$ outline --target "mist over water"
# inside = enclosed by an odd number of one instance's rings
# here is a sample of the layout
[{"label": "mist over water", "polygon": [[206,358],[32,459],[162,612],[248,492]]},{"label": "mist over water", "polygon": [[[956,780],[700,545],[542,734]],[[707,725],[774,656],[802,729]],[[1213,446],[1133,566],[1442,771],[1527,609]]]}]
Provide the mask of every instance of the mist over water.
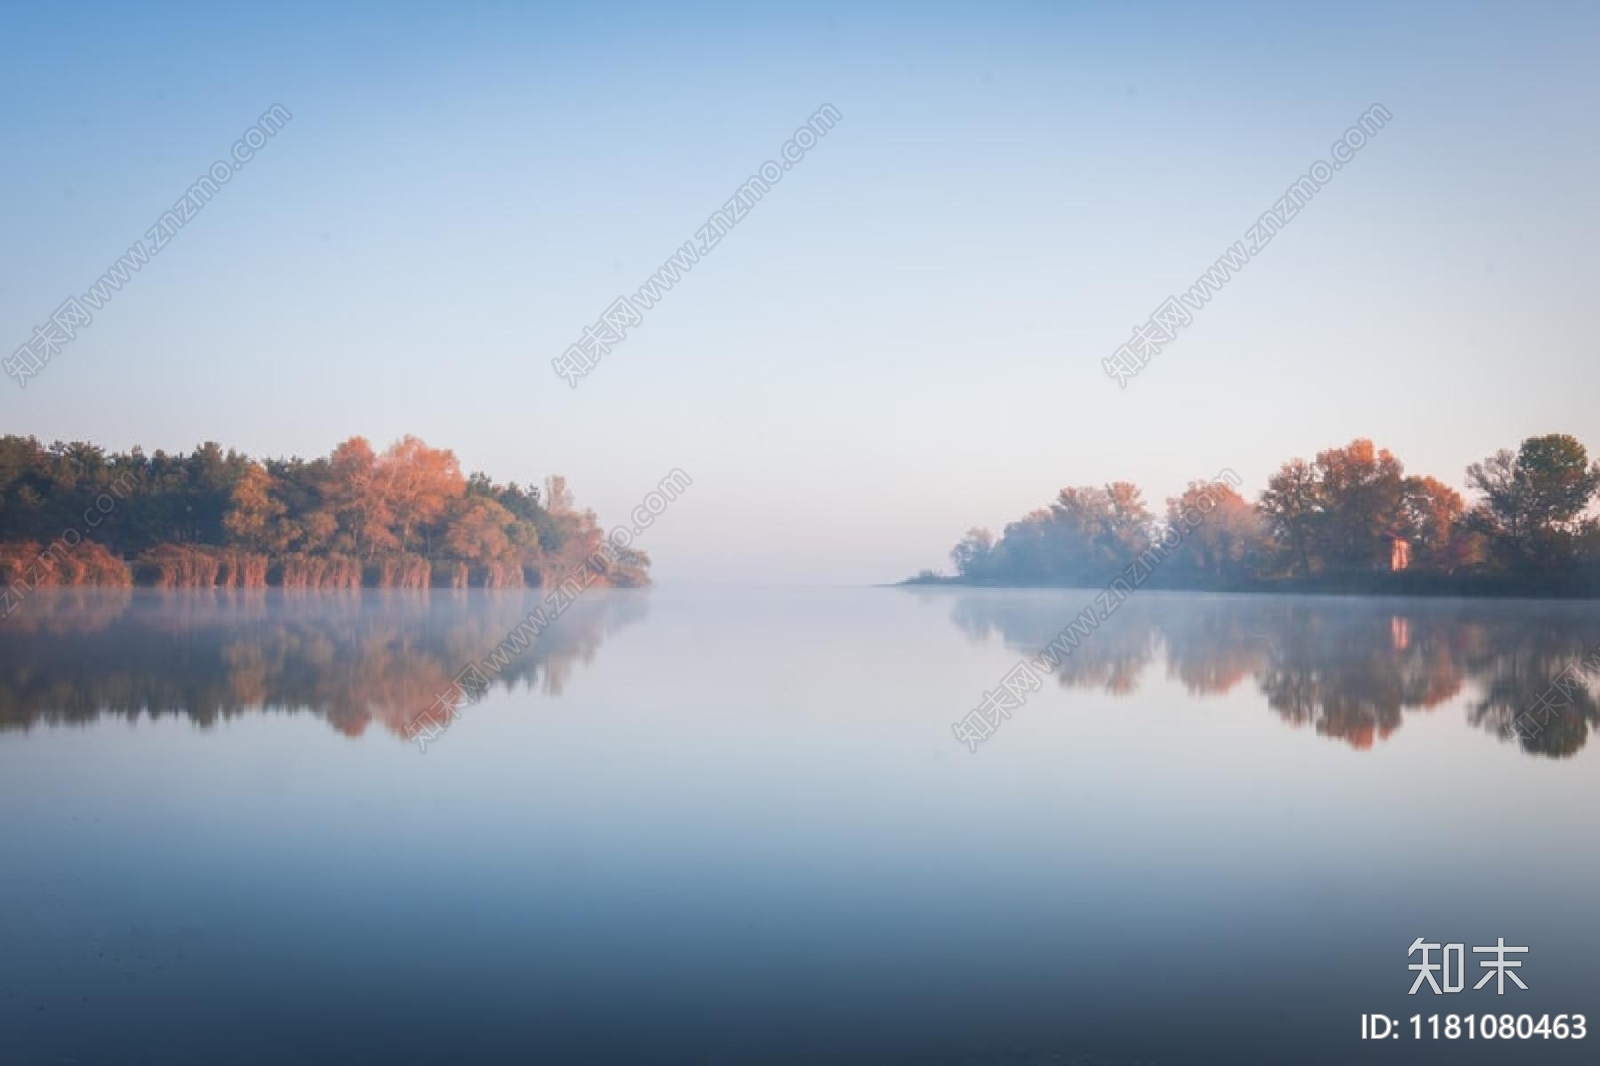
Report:
[{"label": "mist over water", "polygon": [[[1593,930],[1596,688],[1584,665],[1600,646],[1600,613],[1589,604],[1136,594],[1094,633],[972,754],[950,727],[1091,602],[1090,592],[671,588],[584,595],[423,753],[403,731],[462,667],[487,655],[537,600],[533,593],[40,593],[0,629],[0,877],[0,1034],[18,1061],[210,1063],[493,1061],[1087,1063],[1508,1061],[1523,1048],[1476,1041],[1360,1043],[1360,1014],[1581,1013],[1597,1005]],[[1471,945],[1525,944],[1524,990],[1409,996],[1408,946],[1419,937]],[[1512,728],[1563,677],[1582,677],[1530,737]],[[1586,1043],[1537,1042],[1539,1061],[1586,1061]]]}]

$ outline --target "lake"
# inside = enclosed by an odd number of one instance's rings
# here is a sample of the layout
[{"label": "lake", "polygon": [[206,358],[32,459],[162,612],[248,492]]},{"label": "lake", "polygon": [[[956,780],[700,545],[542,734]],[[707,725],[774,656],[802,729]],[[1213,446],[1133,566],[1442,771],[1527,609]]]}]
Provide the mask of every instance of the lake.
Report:
[{"label": "lake", "polygon": [[[1593,1040],[1413,1039],[1411,1015],[1600,1015],[1600,860],[1597,849],[1600,608],[1592,604],[1135,593],[977,739],[952,729],[1094,599],[1089,591],[669,587],[583,594],[439,728],[412,734],[462,669],[485,659],[537,602],[533,593],[34,593],[0,628],[0,1060],[6,1063],[689,1062],[1112,1064],[1133,1063],[1594,1062]],[[1410,995],[1417,941],[1465,944],[1463,991]],[[1528,947],[1514,982],[1475,989],[1486,944]],[[1396,1018],[1404,1038],[1362,1042],[1362,1014]]]}]

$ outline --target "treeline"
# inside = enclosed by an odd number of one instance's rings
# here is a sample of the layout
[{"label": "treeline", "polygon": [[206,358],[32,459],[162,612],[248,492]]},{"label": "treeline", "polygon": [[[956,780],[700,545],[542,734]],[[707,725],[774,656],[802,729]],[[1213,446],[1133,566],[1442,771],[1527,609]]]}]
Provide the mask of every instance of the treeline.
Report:
[{"label": "treeline", "polygon": [[325,458],[256,459],[207,441],[189,454],[109,453],[87,442],[42,444],[33,437],[0,436],[0,586],[150,584],[165,587],[521,587],[546,583],[585,564],[602,570],[600,581],[615,586],[647,585],[649,559],[642,551],[614,547],[597,555],[605,535],[592,511],[577,511],[561,477],[548,478],[544,488],[494,483],[482,472],[464,476],[455,455],[408,436],[379,454],[361,437],[351,437]]},{"label": "treeline", "polygon": [[1366,439],[1283,464],[1253,503],[1225,483],[1194,482],[1156,516],[1131,483],[1063,489],[1051,504],[1007,525],[998,539],[986,529],[972,529],[951,552],[956,578],[925,572],[912,582],[1034,586],[1100,586],[1141,559],[1160,559],[1155,583],[1175,587],[1242,589],[1270,587],[1412,592],[1432,591],[1600,593],[1600,523],[1589,510],[1600,485],[1600,462],[1591,464],[1584,445],[1568,434],[1528,438],[1517,451],[1503,450],[1466,470],[1472,500],[1431,476],[1408,476],[1397,457]]}]

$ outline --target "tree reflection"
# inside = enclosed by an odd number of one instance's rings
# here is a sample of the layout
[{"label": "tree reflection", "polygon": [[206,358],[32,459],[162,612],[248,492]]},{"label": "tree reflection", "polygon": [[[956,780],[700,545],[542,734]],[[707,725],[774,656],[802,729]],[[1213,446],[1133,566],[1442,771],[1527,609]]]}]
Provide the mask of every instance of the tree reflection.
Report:
[{"label": "tree reflection", "polygon": [[1179,680],[1190,694],[1200,696],[1221,695],[1230,692],[1245,678],[1260,675],[1270,653],[1269,630],[1263,615],[1232,609],[1231,602],[1208,598],[1178,611],[1156,608],[1151,614],[1153,626],[1159,630],[1165,650],[1168,676]]},{"label": "tree reflection", "polygon": [[1463,670],[1449,651],[1450,629],[1448,622],[1428,613],[1413,616],[1380,610],[1320,609],[1318,605],[1296,605],[1277,612],[1269,654],[1256,680],[1270,707],[1293,725],[1311,725],[1318,734],[1345,741],[1356,749],[1368,749],[1400,727],[1404,710],[1432,709],[1455,697],[1462,690]]},{"label": "tree reflection", "polygon": [[[1114,694],[1131,693],[1159,654],[1168,673],[1193,697],[1231,693],[1251,677],[1267,707],[1284,721],[1359,749],[1369,749],[1402,727],[1407,714],[1459,703],[1467,723],[1520,746],[1528,754],[1561,757],[1582,749],[1592,728],[1600,725],[1600,615],[1582,603],[1542,603],[1536,607],[1510,602],[1202,595],[1141,592],[1083,640],[1057,672],[1065,688],[1097,687]],[[979,592],[960,596],[952,607],[952,621],[976,641],[996,633],[1006,648],[1031,657],[1052,640],[1093,594]]]},{"label": "tree reflection", "polygon": [[[1140,607],[1129,601],[1076,648],[1054,672],[1060,686],[1070,689],[1101,690],[1119,695],[1132,694],[1156,650],[1156,635]],[[1064,612],[1064,602],[1049,593],[1027,593],[1019,595],[981,594],[959,597],[952,611],[952,620],[970,638],[979,642],[996,633],[1007,648],[1021,655],[1034,656],[1077,611]]]},{"label": "tree reflection", "polygon": [[1517,741],[1527,753],[1555,757],[1571,756],[1585,745],[1591,726],[1600,724],[1600,704],[1596,700],[1593,679],[1599,666],[1600,626],[1566,612],[1553,612],[1518,628],[1502,624],[1486,626],[1481,642],[1474,649],[1478,672],[1482,678],[1481,693],[1468,710],[1470,721],[1504,739]]},{"label": "tree reflection", "polygon": [[[457,590],[310,592],[247,589],[168,594],[123,589],[42,591],[0,626],[0,729],[91,721],[105,714],[129,718],[182,715],[205,727],[242,714],[265,710],[314,713],[348,736],[360,736],[374,723],[397,736],[447,688],[463,667],[484,657],[539,601],[536,593]],[[537,687],[547,696],[559,696],[576,662],[591,660],[608,632],[644,617],[647,603],[640,593],[595,591],[583,595],[494,679],[508,689]]]}]

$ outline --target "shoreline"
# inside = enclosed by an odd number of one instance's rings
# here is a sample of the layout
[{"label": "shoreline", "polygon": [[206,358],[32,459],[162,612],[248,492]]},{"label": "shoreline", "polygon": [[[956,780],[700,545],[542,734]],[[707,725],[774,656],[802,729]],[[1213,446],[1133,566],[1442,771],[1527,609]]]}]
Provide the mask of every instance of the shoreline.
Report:
[{"label": "shoreline", "polygon": [[[1142,587],[1151,591],[1241,595],[1306,595],[1339,596],[1378,599],[1387,597],[1490,600],[1577,601],[1600,600],[1600,578],[1547,582],[1525,579],[1491,577],[1453,578],[1436,575],[1422,575],[1398,580],[1389,575],[1376,576],[1352,575],[1327,578],[1293,579],[1210,585],[1149,584]],[[896,588],[946,588],[980,590],[1074,590],[1097,592],[1107,588],[1109,583],[1020,583],[997,581],[977,581],[951,576],[916,576],[877,587]]]}]

